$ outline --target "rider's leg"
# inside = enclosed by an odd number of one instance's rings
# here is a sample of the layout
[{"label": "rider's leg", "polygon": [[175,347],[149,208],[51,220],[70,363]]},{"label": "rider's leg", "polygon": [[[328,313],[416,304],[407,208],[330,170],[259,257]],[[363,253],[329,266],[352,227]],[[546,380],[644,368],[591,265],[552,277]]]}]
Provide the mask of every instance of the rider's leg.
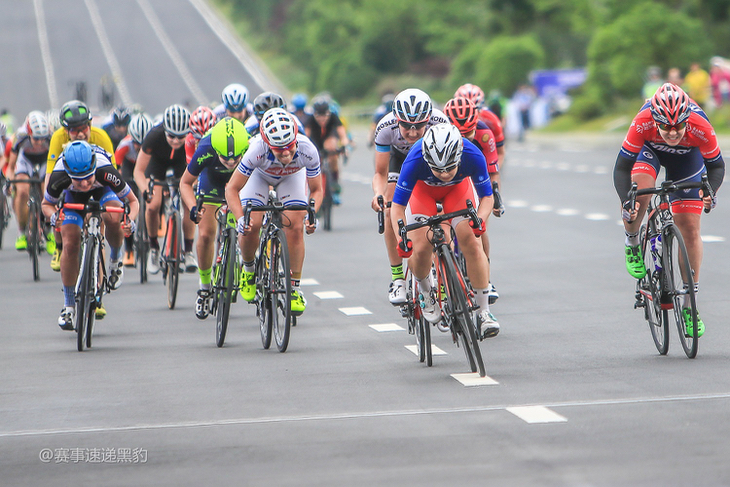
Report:
[{"label": "rider's leg", "polygon": [[160,186],[155,186],[151,197],[151,201],[148,202],[146,206],[146,213],[145,215],[147,228],[149,237],[150,245],[153,250],[159,250],[158,231],[160,220],[160,209],[162,205],[162,190]]},{"label": "rider's leg", "polygon": [[209,289],[211,285],[211,273],[215,250],[214,246],[215,242],[217,225],[216,214],[218,206],[210,204],[204,204],[198,225],[198,235],[197,248],[200,282],[200,289]]},{"label": "rider's leg", "polygon": [[[29,210],[28,207],[30,184],[22,183],[15,183],[15,196],[13,201],[13,205],[18,225],[19,232],[21,235],[25,234],[28,221]],[[28,175],[24,173],[18,173],[13,176],[17,179],[29,179]]]}]

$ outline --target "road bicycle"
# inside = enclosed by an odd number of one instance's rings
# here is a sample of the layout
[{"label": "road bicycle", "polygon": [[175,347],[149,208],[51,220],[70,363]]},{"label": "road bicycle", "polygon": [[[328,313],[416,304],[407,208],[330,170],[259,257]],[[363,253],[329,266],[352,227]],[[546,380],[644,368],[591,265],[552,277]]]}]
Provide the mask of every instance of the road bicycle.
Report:
[{"label": "road bicycle", "polygon": [[147,264],[150,250],[149,237],[146,225],[146,194],[139,198],[139,211],[137,219],[137,228],[134,239],[135,260],[140,272],[140,283],[146,283],[148,279]]},{"label": "road bicycle", "polygon": [[[471,201],[467,199],[467,208],[462,210],[445,214],[438,214],[421,221],[407,225],[402,220],[398,220],[399,232],[403,245],[408,246],[407,233],[418,228],[429,227],[427,238],[432,245],[435,256],[434,269],[436,274],[433,289],[441,306],[442,314],[441,318],[449,329],[455,344],[463,347],[471,372],[477,372],[482,378],[487,374],[479,345],[479,338],[472,313],[479,308],[474,299],[475,294],[468,279],[464,275],[456,261],[451,245],[441,224],[457,217],[468,216],[474,226],[480,226],[481,222]],[[411,295],[405,305],[405,313],[409,321],[409,326],[414,328],[419,354],[419,360],[431,365],[430,328],[427,321],[418,315],[416,300],[419,292],[410,278],[409,291]]]},{"label": "road bicycle", "polygon": [[95,315],[95,310],[101,306],[103,296],[108,293],[110,289],[104,258],[104,238],[101,231],[102,213],[125,213],[125,208],[112,206],[102,207],[98,201],[92,199],[85,203],[65,203],[61,205],[63,209],[75,210],[86,214],[85,222],[81,236],[80,267],[75,289],[75,329],[77,333],[77,348],[79,352],[91,347]]},{"label": "road bicycle", "polygon": [[181,202],[179,190],[179,179],[169,174],[164,181],[150,180],[149,195],[155,185],[163,188],[164,208],[166,227],[163,243],[160,249],[160,267],[163,280],[167,286],[168,292],[167,300],[169,309],[174,309],[176,302],[179,280],[180,268],[184,266],[182,216],[180,208]]},{"label": "road bicycle", "polygon": [[9,199],[5,192],[6,184],[6,180],[0,172],[0,250],[2,247],[3,237],[6,229],[8,228],[11,217],[11,212]]},{"label": "road bicycle", "polygon": [[225,341],[230,314],[231,304],[236,302],[239,289],[239,283],[241,274],[240,251],[238,246],[235,215],[229,210],[224,199],[205,197],[198,201],[198,214],[203,203],[212,203],[222,205],[216,208],[217,232],[217,254],[213,265],[212,276],[212,298],[211,313],[216,315],[216,345],[221,348]]},{"label": "road bicycle", "polygon": [[33,281],[40,281],[39,257],[44,247],[43,238],[44,218],[41,211],[42,198],[41,189],[44,180],[40,178],[39,174],[40,168],[40,164],[33,164],[33,177],[25,179],[19,179],[7,180],[6,184],[30,184],[28,204],[28,219],[26,231],[27,241],[27,251],[31,261]]},{"label": "road bicycle", "polygon": [[[319,209],[318,216],[322,222],[324,230],[331,231],[332,225],[332,208],[335,204],[334,197],[336,186],[329,163],[329,156],[333,153],[324,149],[320,151],[321,168],[323,191],[323,199]],[[347,146],[340,146],[334,153],[339,157],[345,157]]]},{"label": "road bicycle", "polygon": [[245,207],[244,216],[245,227],[249,225],[251,211],[266,211],[263,220],[255,270],[256,294],[254,299],[260,324],[261,337],[264,350],[270,347],[273,332],[277,347],[280,352],[285,352],[288,346],[292,326],[296,324],[296,318],[291,311],[291,294],[292,296],[290,261],[287,240],[283,228],[292,224],[283,212],[307,210],[309,222],[315,221],[314,200],[308,205],[297,204],[284,206],[273,189],[269,193],[267,205],[255,206],[249,201]]},{"label": "road bicycle", "polygon": [[[682,347],[688,358],[695,358],[698,351],[699,340],[697,327],[698,313],[694,285],[694,272],[691,268],[685,243],[681,233],[674,222],[671,209],[670,194],[679,190],[701,188],[704,194],[715,197],[705,174],[701,181],[676,183],[672,181],[665,181],[658,187],[637,190],[637,186],[634,182],[629,193],[629,207],[633,208],[637,196],[652,195],[647,211],[647,222],[641,226],[639,237],[647,271],[645,277],[637,281],[634,308],[643,308],[645,318],[649,325],[655,346],[661,355],[667,354],[669,347],[669,323],[673,319],[676,324]],[[692,321],[692,334],[687,333],[683,312],[688,308]]]}]

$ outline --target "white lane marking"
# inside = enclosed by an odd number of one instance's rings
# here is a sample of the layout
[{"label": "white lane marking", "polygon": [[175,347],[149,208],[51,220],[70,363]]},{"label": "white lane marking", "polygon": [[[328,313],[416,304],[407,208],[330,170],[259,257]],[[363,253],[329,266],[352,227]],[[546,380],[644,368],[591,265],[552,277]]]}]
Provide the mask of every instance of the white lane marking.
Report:
[{"label": "white lane marking", "polygon": [[210,100],[204,93],[195,80],[192,74],[184,60],[165,31],[162,24],[148,0],[137,0],[138,4],[143,11],[154,32],[176,68],[182,79],[199,105],[207,104]]},{"label": "white lane marking", "polygon": [[553,165],[551,161],[543,161],[539,163],[539,168],[542,169],[548,169],[552,168]]},{"label": "white lane marking", "polygon": [[372,178],[356,173],[342,172],[340,176],[342,179],[367,185],[372,185]]},{"label": "white lane marking", "polygon": [[339,299],[343,298],[343,295],[336,291],[324,291],[320,292],[314,292],[313,294],[319,298],[323,300],[334,299]]},{"label": "white lane marking", "polygon": [[50,104],[51,109],[59,109],[57,88],[55,79],[53,62],[51,54],[45,18],[45,14],[43,9],[42,0],[34,0],[34,6],[39,42],[45,74]]},{"label": "white lane marking", "polygon": [[606,214],[602,213],[590,213],[585,215],[585,218],[589,220],[596,221],[600,221],[609,220],[610,216]]},{"label": "white lane marking", "polygon": [[567,208],[557,209],[556,213],[561,216],[574,216],[579,214],[580,213],[577,209]]},{"label": "white lane marking", "polygon": [[383,324],[375,324],[367,325],[378,332],[406,331],[404,328],[394,323],[387,323]]},{"label": "white lane marking", "polygon": [[[337,414],[290,416],[251,418],[234,418],[230,419],[173,423],[142,424],[123,426],[102,426],[82,428],[31,430],[0,431],[0,438],[40,436],[133,431],[142,431],[240,425],[252,425],[277,423],[359,419],[390,417],[399,417],[446,414],[458,414],[480,412],[501,411],[520,406],[491,405],[487,406],[429,409],[401,410],[341,413]],[[578,401],[547,404],[541,406],[550,408],[630,405],[691,401],[724,400],[730,399],[730,392],[700,395],[672,396]]]},{"label": "white lane marking", "polygon": [[[437,356],[448,355],[448,353],[436,346],[432,344],[431,347],[432,354],[433,356]],[[417,345],[406,345],[405,348],[415,355],[418,356],[419,354],[418,350],[416,346]]]},{"label": "white lane marking", "polygon": [[506,410],[526,422],[531,424],[562,422],[567,422],[568,419],[543,406],[521,406],[519,407],[508,407]]},{"label": "white lane marking", "polygon": [[598,166],[594,168],[594,173],[598,175],[604,175],[608,173],[608,168],[604,166]]},{"label": "white lane marking", "polygon": [[368,315],[373,313],[372,312],[363,307],[346,307],[342,308],[339,308],[339,311],[348,316]]},{"label": "white lane marking", "polygon": [[459,373],[455,374],[450,375],[464,386],[469,387],[491,385],[498,385],[499,383],[493,379],[488,376],[480,377],[478,373]]},{"label": "white lane marking", "polygon": [[583,173],[588,172],[589,169],[587,165],[583,164],[576,166],[575,171],[579,173]]},{"label": "white lane marking", "polygon": [[548,205],[533,205],[530,209],[535,212],[548,212],[552,211],[552,206]]},{"label": "white lane marking", "polygon": [[523,200],[512,200],[507,202],[507,206],[509,207],[516,208],[523,208],[528,206],[527,202]]},{"label": "white lane marking", "polygon": [[319,282],[315,279],[311,278],[307,278],[305,279],[301,279],[300,282],[300,286],[310,286],[319,285]]},{"label": "white lane marking", "polygon": [[131,106],[133,101],[126,84],[121,67],[116,57],[106,32],[105,27],[97,6],[94,0],[84,0],[90,14],[91,20],[110,69],[115,83],[125,106]]},{"label": "white lane marking", "polygon": [[719,242],[723,242],[726,240],[725,237],[709,235],[702,235],[701,238],[702,242],[711,243]]},{"label": "white lane marking", "polygon": [[560,171],[566,171],[570,170],[571,167],[570,164],[563,162],[557,164],[556,169]]}]

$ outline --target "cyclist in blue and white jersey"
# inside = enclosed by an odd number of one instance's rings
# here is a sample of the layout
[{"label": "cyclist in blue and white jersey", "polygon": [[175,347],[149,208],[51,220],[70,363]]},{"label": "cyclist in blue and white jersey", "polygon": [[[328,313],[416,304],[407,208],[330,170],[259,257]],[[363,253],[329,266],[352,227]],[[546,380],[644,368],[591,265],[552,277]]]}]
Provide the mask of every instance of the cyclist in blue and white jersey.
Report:
[{"label": "cyclist in blue and white jersey", "polygon": [[218,121],[228,116],[236,119],[243,123],[250,115],[249,90],[243,85],[238,83],[234,83],[226,86],[223,90],[221,96],[222,103],[214,108],[213,112]]}]

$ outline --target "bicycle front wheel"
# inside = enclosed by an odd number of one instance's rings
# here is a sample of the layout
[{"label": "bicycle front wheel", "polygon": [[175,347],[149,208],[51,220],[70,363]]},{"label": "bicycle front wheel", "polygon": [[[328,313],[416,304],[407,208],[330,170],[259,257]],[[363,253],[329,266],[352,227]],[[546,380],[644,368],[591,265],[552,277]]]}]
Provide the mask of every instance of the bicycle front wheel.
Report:
[{"label": "bicycle front wheel", "polygon": [[270,247],[268,237],[261,241],[256,267],[256,295],[255,300],[260,327],[260,331],[262,343],[264,349],[269,349],[272,337],[272,321],[269,317],[271,313],[270,298],[270,293],[271,285],[270,281],[271,275],[269,271],[270,264],[269,259],[270,253],[269,251]]},{"label": "bicycle front wheel", "polygon": [[168,292],[168,309],[174,309],[176,303],[182,252],[181,253],[180,229],[179,214],[175,214],[168,219],[165,253],[166,251],[165,263],[167,267],[166,277]]},{"label": "bicycle front wheel", "polygon": [[468,360],[470,355],[473,360],[469,360],[472,372],[477,372],[483,378],[486,373],[473,319],[471,310],[468,305],[466,296],[467,290],[465,281],[457,266],[453,255],[448,247],[441,252],[447,281],[446,287],[450,309],[453,314],[451,325],[457,327],[456,332],[460,335]]},{"label": "bicycle front wheel", "polygon": [[6,195],[2,191],[2,185],[4,184],[4,180],[0,182],[0,249],[2,249],[2,245],[4,232],[7,225],[10,217],[8,201]]},{"label": "bicycle front wheel", "polygon": [[94,256],[96,244],[93,239],[87,239],[82,246],[82,258],[76,291],[75,303],[76,307],[75,312],[76,316],[77,348],[79,352],[83,351],[86,344],[86,331],[89,319],[89,315],[93,313],[92,303],[94,291],[92,288],[92,273],[94,270]]},{"label": "bicycle front wheel", "polygon": [[280,352],[285,352],[288,346],[291,328],[291,294],[292,296],[290,262],[287,242],[284,230],[278,229],[271,241],[271,280],[273,291],[271,295],[271,318],[275,341]]},{"label": "bicycle front wheel", "polygon": [[32,275],[34,281],[39,281],[40,277],[39,270],[40,238],[40,232],[39,209],[36,202],[31,202],[29,207],[28,232],[29,236],[28,243],[28,250],[32,266]]},{"label": "bicycle front wheel", "polygon": [[216,283],[217,304],[216,315],[216,343],[218,347],[222,347],[226,336],[229,319],[231,305],[235,289],[235,268],[237,264],[236,255],[236,230],[232,228],[227,227],[223,253],[224,259],[221,265],[219,280],[220,278],[220,283]]},{"label": "bicycle front wheel", "polygon": [[[698,318],[693,275],[683,237],[676,225],[670,225],[664,230],[663,243],[665,250],[663,266],[665,275],[665,292],[671,300],[674,318],[678,329],[681,344],[688,358],[695,358],[697,354],[699,341],[697,325]],[[692,333],[688,334],[686,329],[684,315],[685,311],[690,314],[692,326]],[[670,313],[666,310],[665,317],[668,321]]]},{"label": "bicycle front wheel", "polygon": [[640,241],[647,271],[646,276],[637,282],[637,290],[643,302],[645,318],[649,326],[655,346],[661,355],[667,354],[669,347],[669,329],[666,311],[662,312],[661,295],[661,288],[664,270],[655,266],[650,243],[650,239],[658,235],[653,225],[643,224],[640,230]]},{"label": "bicycle front wheel", "polygon": [[146,203],[144,197],[139,199],[140,203],[137,227],[135,238],[136,261],[140,271],[140,283],[146,283],[148,278],[147,269],[147,264],[149,252],[149,239],[146,224]]}]

